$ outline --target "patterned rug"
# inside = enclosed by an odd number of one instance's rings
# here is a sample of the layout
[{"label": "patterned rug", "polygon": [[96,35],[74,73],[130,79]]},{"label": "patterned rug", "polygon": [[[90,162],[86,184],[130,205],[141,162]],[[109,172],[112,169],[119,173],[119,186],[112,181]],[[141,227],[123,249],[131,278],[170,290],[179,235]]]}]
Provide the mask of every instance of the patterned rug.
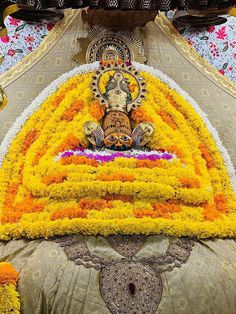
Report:
[{"label": "patterned rug", "polygon": [[5,22],[8,31],[8,35],[0,37],[0,74],[6,71],[16,64],[20,60],[26,55],[32,51],[39,46],[43,39],[47,36],[48,32],[52,29],[54,25],[52,24],[32,25],[22,21],[13,18],[8,16]]}]

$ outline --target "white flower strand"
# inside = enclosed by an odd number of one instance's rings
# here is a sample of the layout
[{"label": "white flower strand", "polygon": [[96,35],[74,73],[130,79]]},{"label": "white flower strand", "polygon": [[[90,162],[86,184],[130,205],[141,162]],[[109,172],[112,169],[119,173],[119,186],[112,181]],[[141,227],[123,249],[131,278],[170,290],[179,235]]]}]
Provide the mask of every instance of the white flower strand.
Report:
[{"label": "white flower strand", "polygon": [[[16,120],[12,127],[10,128],[0,146],[0,166],[2,165],[11,143],[26,122],[35,111],[40,107],[42,103],[64,83],[69,79],[74,76],[80,74],[91,72],[97,70],[99,66],[99,62],[94,63],[82,65],[62,75],[57,79],[55,80],[36,97],[34,101],[30,104]],[[177,84],[170,78],[159,70],[153,67],[148,66],[135,62],[132,64],[139,70],[147,72],[154,76],[158,78],[165,83],[171,88],[175,90],[185,98],[192,106],[202,119],[213,137],[223,157],[226,166],[235,192],[236,192],[236,181],[235,170],[230,157],[226,149],[223,145],[218,134],[218,133],[209,120],[206,113],[204,113],[194,99],[190,96]]]}]

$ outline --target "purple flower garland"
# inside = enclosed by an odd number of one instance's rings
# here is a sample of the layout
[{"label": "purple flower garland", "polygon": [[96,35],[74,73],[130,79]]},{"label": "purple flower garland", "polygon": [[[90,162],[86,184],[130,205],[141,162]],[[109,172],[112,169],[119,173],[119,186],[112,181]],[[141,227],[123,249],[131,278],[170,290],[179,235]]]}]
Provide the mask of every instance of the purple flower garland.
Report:
[{"label": "purple flower garland", "polygon": [[171,160],[174,156],[166,152],[162,153],[157,152],[155,153],[150,153],[148,154],[144,152],[140,152],[137,154],[130,154],[121,152],[117,152],[109,154],[96,153],[96,154],[91,153],[84,151],[64,151],[60,156],[60,158],[64,158],[74,156],[82,156],[86,157],[90,159],[93,159],[100,162],[110,162],[117,158],[132,158],[142,160],[147,160],[154,161],[162,159],[165,160]]}]

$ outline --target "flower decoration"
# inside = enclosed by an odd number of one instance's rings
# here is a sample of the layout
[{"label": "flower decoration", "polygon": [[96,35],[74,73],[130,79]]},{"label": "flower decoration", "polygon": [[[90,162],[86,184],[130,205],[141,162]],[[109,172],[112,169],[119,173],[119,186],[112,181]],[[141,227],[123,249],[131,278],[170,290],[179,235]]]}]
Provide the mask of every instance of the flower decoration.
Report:
[{"label": "flower decoration", "polygon": [[[110,235],[115,233],[132,234],[165,234],[179,236],[195,236],[203,238],[213,236],[236,236],[236,200],[233,188],[235,184],[234,171],[228,155],[221,143],[216,132],[195,102],[171,80],[158,71],[143,65],[135,64],[133,68],[137,68],[140,75],[145,83],[146,95],[141,105],[131,111],[133,121],[135,125],[143,121],[151,122],[155,127],[155,131],[148,145],[148,150],[131,150],[127,152],[92,151],[83,131],[83,126],[86,121],[93,121],[99,124],[104,112],[102,106],[92,91],[92,81],[98,69],[98,63],[81,66],[63,76],[49,86],[32,104],[9,132],[0,149],[0,199],[1,213],[0,238],[4,240],[23,237],[34,238],[74,233]],[[102,90],[107,81],[103,77],[100,82]],[[130,81],[130,92],[135,91],[135,84]]]},{"label": "flower decoration", "polygon": [[13,268],[11,264],[3,262],[1,263],[0,264],[0,313],[5,313],[20,314],[20,308],[19,295],[16,289],[17,282],[19,278],[19,275],[17,271]]}]

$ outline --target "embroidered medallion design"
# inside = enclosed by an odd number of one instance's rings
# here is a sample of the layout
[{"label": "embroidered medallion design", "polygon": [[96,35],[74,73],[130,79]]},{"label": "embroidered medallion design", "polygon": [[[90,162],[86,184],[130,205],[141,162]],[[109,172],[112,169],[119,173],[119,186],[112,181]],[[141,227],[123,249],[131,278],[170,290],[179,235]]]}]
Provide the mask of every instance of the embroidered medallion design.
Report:
[{"label": "embroidered medallion design", "polygon": [[121,235],[117,234],[119,235],[111,235],[107,237],[107,239],[114,250],[118,252],[119,254],[124,256],[128,258],[133,256],[139,252],[142,247],[144,242],[146,239],[146,237],[142,235]]},{"label": "embroidered medallion design", "polygon": [[100,288],[104,301],[112,313],[127,313],[131,314],[138,313],[143,313],[154,314],[161,300],[163,287],[160,275],[150,266],[134,262],[119,262],[121,263],[116,263],[107,267],[100,272]]},{"label": "embroidered medallion design", "polygon": [[144,53],[143,47],[143,43],[140,39],[135,38],[132,32],[126,31],[113,32],[101,27],[90,27],[86,38],[79,39],[78,42],[81,48],[80,52],[73,56],[73,60],[81,64],[86,63],[91,63],[96,61],[105,60],[123,60],[124,62],[131,61],[136,61],[142,63],[146,63],[147,59]]},{"label": "embroidered medallion design", "polygon": [[162,254],[158,254],[148,257],[140,257],[135,256],[141,249],[147,238],[146,236],[127,235],[113,235],[106,238],[114,250],[118,252],[123,257],[115,259],[100,256],[99,252],[91,253],[86,244],[77,236],[67,236],[54,239],[64,250],[68,259],[78,265],[82,265],[88,268],[92,267],[100,271],[99,278],[100,292],[105,302],[111,313],[120,314],[132,314],[136,313],[155,314],[161,300],[163,288],[161,273],[168,271],[172,271],[175,267],[179,267],[188,260],[194,242],[187,238],[171,240],[168,248],[166,252]]}]

